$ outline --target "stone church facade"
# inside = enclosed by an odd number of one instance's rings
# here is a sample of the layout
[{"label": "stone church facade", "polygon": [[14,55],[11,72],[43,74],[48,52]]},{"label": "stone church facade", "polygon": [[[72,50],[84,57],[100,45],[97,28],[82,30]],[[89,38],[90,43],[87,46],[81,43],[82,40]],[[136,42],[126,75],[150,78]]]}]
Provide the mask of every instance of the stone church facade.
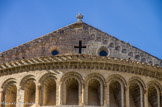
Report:
[{"label": "stone church facade", "polygon": [[31,106],[36,107],[42,106],[73,107],[90,107],[94,106],[101,107],[162,107],[162,60],[147,53],[106,33],[87,24],[82,21],[83,16],[79,13],[77,17],[78,18],[77,22],[62,28],[38,38],[6,51],[0,53],[0,107],[27,107]]}]

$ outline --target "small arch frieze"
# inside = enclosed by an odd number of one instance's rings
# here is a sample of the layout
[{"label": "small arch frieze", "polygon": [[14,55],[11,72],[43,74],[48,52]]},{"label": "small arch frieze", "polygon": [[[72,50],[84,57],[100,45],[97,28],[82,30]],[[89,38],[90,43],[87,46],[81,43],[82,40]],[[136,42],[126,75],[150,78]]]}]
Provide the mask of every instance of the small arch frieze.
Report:
[{"label": "small arch frieze", "polygon": [[133,57],[133,52],[129,52],[128,55],[128,56]]},{"label": "small arch frieze", "polygon": [[114,43],[110,43],[108,47],[110,48],[114,48]]},{"label": "small arch frieze", "polygon": [[121,47],[120,46],[116,46],[115,49],[115,50],[120,51],[121,49]]},{"label": "small arch frieze", "polygon": [[122,49],[122,53],[127,54],[127,49]]},{"label": "small arch frieze", "polygon": [[91,35],[92,40],[94,40],[96,35],[94,33],[92,34]]},{"label": "small arch frieze", "polygon": [[139,55],[135,55],[135,59],[138,60],[142,59],[141,58],[141,56]]}]

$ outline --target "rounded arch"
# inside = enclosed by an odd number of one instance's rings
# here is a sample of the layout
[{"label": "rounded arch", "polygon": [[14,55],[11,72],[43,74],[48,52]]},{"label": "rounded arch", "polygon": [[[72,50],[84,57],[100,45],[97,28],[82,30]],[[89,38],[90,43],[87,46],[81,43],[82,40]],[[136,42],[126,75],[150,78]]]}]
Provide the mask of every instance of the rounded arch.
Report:
[{"label": "rounded arch", "polygon": [[9,85],[12,84],[12,83],[16,85],[17,81],[16,83],[16,79],[12,78],[8,78],[10,79],[5,80],[2,85],[1,87],[4,88]]},{"label": "rounded arch", "polygon": [[43,75],[42,75],[38,81],[41,85],[41,96],[40,94],[41,104],[43,106],[49,106],[56,105],[56,95],[57,97],[56,92],[56,79],[55,74],[51,73],[47,73]]},{"label": "rounded arch", "polygon": [[73,78],[77,79],[78,82],[82,83],[83,82],[83,78],[82,78],[81,74],[80,74],[76,72],[70,72],[66,73],[61,77],[60,82],[62,82],[62,83],[68,79],[69,78]]},{"label": "rounded arch", "polygon": [[138,60],[142,59],[141,58],[140,55],[135,55],[135,59]]},{"label": "rounded arch", "polygon": [[35,76],[33,75],[28,75],[24,77],[23,77],[20,82],[20,85],[23,90],[25,86],[28,81],[34,81],[35,83]]},{"label": "rounded arch", "polygon": [[128,55],[128,56],[133,57],[133,52],[129,52]]},{"label": "rounded arch", "polygon": [[146,88],[145,84],[142,79],[141,79],[137,77],[132,77],[134,78],[129,79],[128,83],[129,97],[129,101],[128,101],[130,106],[131,105],[132,105],[136,107],[143,107],[144,105],[143,101],[144,99],[144,94],[143,94],[144,92],[145,86]]},{"label": "rounded arch", "polygon": [[55,82],[57,78],[56,77],[54,73],[47,73],[43,75],[39,78],[38,82],[42,84],[47,78],[51,78],[55,80]]},{"label": "rounded arch", "polygon": [[117,74],[112,74],[114,75],[110,75],[106,80],[106,81],[109,85],[113,80],[117,81],[121,84],[122,83],[125,87],[127,85],[126,81],[122,76]]},{"label": "rounded arch", "polygon": [[20,87],[23,91],[24,89],[24,107],[33,106],[33,105],[35,102],[36,89],[36,85],[35,76],[31,75],[26,75],[28,76],[23,77],[20,82]]},{"label": "rounded arch", "polygon": [[1,97],[2,97],[1,102],[6,102],[4,103],[8,104],[3,106],[11,107],[15,107],[16,105],[17,94],[17,90],[16,79],[12,78],[7,79],[5,82],[4,82],[2,86],[3,90],[3,93]]},{"label": "rounded arch", "polygon": [[114,43],[110,43],[109,46],[109,48],[114,48]]},{"label": "rounded arch", "polygon": [[160,94],[161,88],[160,84],[156,81],[150,81],[149,83],[148,81],[147,88],[148,93],[148,97],[147,101],[148,99],[148,104],[152,107],[158,107],[159,104],[160,106]]},{"label": "rounded arch", "polygon": [[[104,78],[101,74],[97,73],[91,73],[87,75],[85,79],[86,84],[85,85],[85,93],[86,91],[85,95],[85,99],[88,99],[86,100],[85,101],[86,105],[93,105],[102,106],[103,104],[104,94],[104,90],[105,80]],[[96,97],[93,97],[94,96]]]},{"label": "rounded arch", "polygon": [[147,63],[146,58],[142,58],[141,61],[141,62],[146,63],[146,61]]},{"label": "rounded arch", "polygon": [[108,97],[109,100],[108,99],[108,104],[111,106],[116,106],[114,105],[121,107],[122,107],[123,104],[124,106],[124,90],[126,86],[126,81],[122,76],[117,74],[112,74],[114,75],[110,75],[107,79],[106,81],[107,83],[108,91],[107,89],[108,93],[108,96],[107,95],[106,98]]},{"label": "rounded arch", "polygon": [[[60,103],[65,104],[69,105],[67,104],[75,105],[79,104],[80,101],[81,103],[82,86],[83,81],[82,77],[79,73],[75,72],[67,72],[69,73],[65,73],[60,80],[61,84],[60,82],[62,89],[61,87],[62,91],[61,95],[62,99],[61,97],[62,101],[61,99],[62,102]],[[70,93],[71,93],[75,96],[73,98],[68,95]]]},{"label": "rounded arch", "polygon": [[122,53],[127,54],[127,49],[122,49]]},{"label": "rounded arch", "polygon": [[129,79],[127,85],[128,83],[128,87],[132,82],[137,82],[135,83],[140,84],[140,87],[141,85],[144,90],[146,87],[146,86],[144,82],[141,78],[137,77],[133,77]]},{"label": "rounded arch", "polygon": [[154,63],[151,61],[147,62],[152,65]]},{"label": "rounded arch", "polygon": [[162,68],[162,62],[161,60],[160,65]]},{"label": "rounded arch", "polygon": [[116,46],[115,49],[115,50],[120,51],[121,49],[121,47],[120,46]]},{"label": "rounded arch", "polygon": [[97,73],[92,73],[88,74],[85,78],[86,85],[89,81],[89,80],[94,79],[96,79],[100,81],[100,83],[101,81],[104,86],[105,82],[105,78],[101,75],[103,74]]},{"label": "rounded arch", "polygon": [[151,81],[150,80],[147,84],[147,88],[150,86],[156,87],[156,90],[157,88],[160,92],[162,89],[162,88],[159,82],[155,80]]}]

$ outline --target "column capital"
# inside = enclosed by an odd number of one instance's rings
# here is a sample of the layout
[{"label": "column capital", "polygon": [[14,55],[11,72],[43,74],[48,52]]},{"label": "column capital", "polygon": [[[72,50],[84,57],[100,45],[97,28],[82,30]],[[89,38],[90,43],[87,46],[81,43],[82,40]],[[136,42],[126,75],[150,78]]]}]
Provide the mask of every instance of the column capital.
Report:
[{"label": "column capital", "polygon": [[85,89],[86,83],[85,82],[82,82],[82,85]]},{"label": "column capital", "polygon": [[104,88],[107,88],[107,83],[105,83],[104,86]]},{"label": "column capital", "polygon": [[21,86],[17,86],[17,89],[18,91],[22,89],[22,87]]},{"label": "column capital", "polygon": [[144,93],[145,95],[148,91],[148,89],[146,88],[144,88]]},{"label": "column capital", "polygon": [[3,88],[0,88],[0,93],[4,92],[3,91]]},{"label": "column capital", "polygon": [[39,88],[41,88],[42,84],[41,86],[41,83],[38,83],[37,86]]},{"label": "column capital", "polygon": [[162,96],[162,91],[160,91],[160,95]]},{"label": "column capital", "polygon": [[128,84],[126,87],[125,85],[125,90],[126,92],[129,88]]}]

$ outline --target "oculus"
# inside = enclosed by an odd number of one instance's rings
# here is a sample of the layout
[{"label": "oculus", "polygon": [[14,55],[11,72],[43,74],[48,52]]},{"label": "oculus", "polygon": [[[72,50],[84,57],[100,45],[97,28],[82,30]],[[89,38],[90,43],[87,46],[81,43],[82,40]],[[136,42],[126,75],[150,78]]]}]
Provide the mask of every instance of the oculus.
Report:
[{"label": "oculus", "polygon": [[109,52],[107,48],[105,47],[101,47],[98,52],[99,56],[108,56],[108,52]]},{"label": "oculus", "polygon": [[102,50],[99,52],[100,57],[101,56],[107,56],[108,54],[106,51]]},{"label": "oculus", "polygon": [[51,53],[53,56],[58,55],[60,53],[56,50],[53,50]]}]

